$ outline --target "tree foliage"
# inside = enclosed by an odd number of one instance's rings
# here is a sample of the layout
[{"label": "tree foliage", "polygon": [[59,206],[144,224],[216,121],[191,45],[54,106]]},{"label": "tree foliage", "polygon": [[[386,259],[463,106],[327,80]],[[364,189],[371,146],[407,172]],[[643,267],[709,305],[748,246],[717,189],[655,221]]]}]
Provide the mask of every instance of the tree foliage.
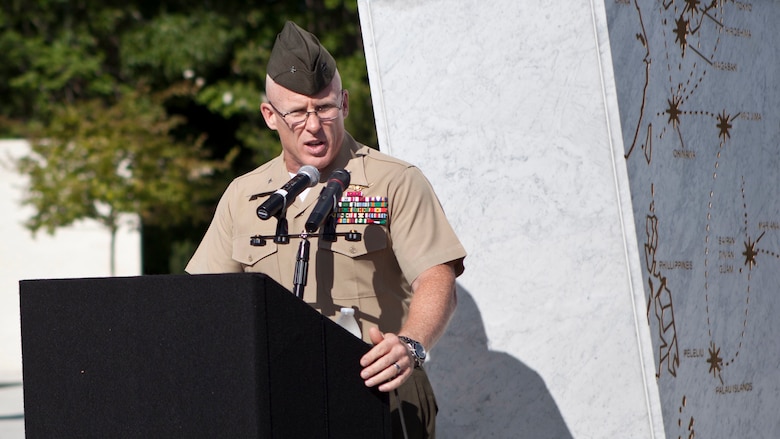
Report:
[{"label": "tree foliage", "polygon": [[[141,215],[145,231],[154,231],[158,239],[144,246],[154,248],[155,243],[168,242],[168,247],[154,253],[170,253],[172,248],[190,248],[173,238],[159,239],[160,228],[189,239],[198,240],[219,194],[229,180],[280,153],[277,135],[265,127],[257,107],[263,98],[265,67],[274,39],[286,20],[292,20],[317,34],[339,63],[346,88],[350,89],[351,109],[346,127],[361,141],[375,145],[376,140],[355,0],[327,0],[238,2],[233,0],[189,2],[179,1],[5,0],[0,9],[0,96],[0,137],[27,137],[33,141],[33,153],[19,165],[32,178],[28,201],[38,211],[27,226],[50,231],[83,218],[94,218],[115,232],[117,214],[130,211]],[[145,260],[145,272],[165,272],[168,268],[149,268]]]},{"label": "tree foliage", "polygon": [[66,104],[54,110],[49,125],[30,131],[41,135],[32,137],[32,153],[18,161],[18,170],[30,177],[30,186],[23,202],[34,207],[35,213],[26,224],[33,232],[42,228],[53,234],[55,229],[85,218],[96,220],[111,233],[111,270],[114,271],[114,243],[123,213],[140,214],[143,223],[169,225],[185,220],[184,214],[204,214],[196,208],[196,202],[210,193],[202,178],[225,166],[223,162],[214,162],[203,159],[202,138],[186,143],[170,138],[170,131],[183,122],[183,117],[169,117],[162,106],[147,95],[129,90],[110,106],[97,99]]}]

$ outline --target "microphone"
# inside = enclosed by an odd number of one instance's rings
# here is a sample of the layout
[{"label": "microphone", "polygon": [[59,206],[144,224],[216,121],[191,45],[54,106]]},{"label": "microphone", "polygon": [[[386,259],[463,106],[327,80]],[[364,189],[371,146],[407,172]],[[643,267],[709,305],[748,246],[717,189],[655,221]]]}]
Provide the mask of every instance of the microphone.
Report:
[{"label": "microphone", "polygon": [[324,220],[332,213],[343,192],[350,183],[350,173],[344,169],[337,169],[330,176],[325,187],[321,191],[317,203],[304,226],[307,232],[312,233],[319,229]]},{"label": "microphone", "polygon": [[308,165],[300,167],[296,176],[295,176],[273,194],[257,208],[257,215],[260,219],[265,220],[277,214],[280,210],[289,206],[294,200],[305,188],[315,186],[319,181],[320,173],[314,166]]}]

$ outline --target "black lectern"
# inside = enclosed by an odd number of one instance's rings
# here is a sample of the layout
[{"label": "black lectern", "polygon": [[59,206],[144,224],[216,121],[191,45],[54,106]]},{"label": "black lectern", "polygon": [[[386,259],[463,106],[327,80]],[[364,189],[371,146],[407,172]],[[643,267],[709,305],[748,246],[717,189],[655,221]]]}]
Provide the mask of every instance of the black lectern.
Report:
[{"label": "black lectern", "polygon": [[20,290],[25,418],[27,438],[390,438],[390,419],[387,395],[365,387],[359,377],[359,358],[370,348],[266,276],[260,274],[187,275],[21,281]]}]

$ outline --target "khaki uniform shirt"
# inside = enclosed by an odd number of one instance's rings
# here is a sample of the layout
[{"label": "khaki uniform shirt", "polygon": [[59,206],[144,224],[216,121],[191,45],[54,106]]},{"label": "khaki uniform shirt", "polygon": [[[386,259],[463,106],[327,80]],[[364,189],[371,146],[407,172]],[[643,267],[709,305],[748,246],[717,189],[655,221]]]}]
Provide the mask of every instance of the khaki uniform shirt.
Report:
[{"label": "khaki uniform shirt", "polygon": [[[260,220],[255,211],[267,197],[252,197],[257,194],[273,192],[291,179],[282,155],[233,181],[222,196],[212,221],[200,245],[186,268],[187,273],[262,272],[288,289],[293,290],[296,258],[305,224],[332,170],[345,167],[350,173],[350,185],[342,196],[377,197],[385,201],[387,217],[385,224],[337,224],[336,233],[355,231],[362,233],[362,240],[354,243],[339,235],[334,243],[313,236],[308,238],[311,243],[307,284],[304,289],[304,301],[335,320],[341,307],[353,307],[364,338],[369,343],[368,328],[375,325],[384,332],[398,332],[405,318],[412,295],[411,284],[423,271],[436,265],[455,261],[458,276],[463,270],[462,261],[466,253],[447,220],[430,184],[418,168],[357,143],[346,133],[340,154],[329,168],[322,171],[320,183],[310,189],[303,202],[298,197],[287,209],[290,239],[288,244],[273,243],[277,222],[276,217]],[[258,235],[266,237],[264,246],[252,246],[249,239]],[[352,211],[347,216],[361,217],[360,208],[348,209]]]}]

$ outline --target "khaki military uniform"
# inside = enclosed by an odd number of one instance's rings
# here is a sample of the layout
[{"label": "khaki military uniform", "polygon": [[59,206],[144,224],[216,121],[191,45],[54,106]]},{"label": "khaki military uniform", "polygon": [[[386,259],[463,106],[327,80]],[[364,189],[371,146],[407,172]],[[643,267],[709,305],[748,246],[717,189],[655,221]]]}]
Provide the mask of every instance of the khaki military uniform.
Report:
[{"label": "khaki military uniform", "polygon": [[[340,235],[334,243],[310,236],[311,248],[307,284],[304,290],[304,301],[335,320],[341,307],[353,307],[365,341],[370,343],[368,328],[375,325],[384,332],[398,333],[405,318],[412,295],[411,283],[420,273],[435,265],[456,261],[456,274],[463,272],[462,261],[466,253],[449,224],[431,186],[418,168],[357,143],[346,133],[340,154],[329,169],[322,170],[321,183],[310,189],[303,202],[298,198],[286,209],[290,235],[294,235],[288,244],[275,244],[273,240],[277,224],[276,217],[261,221],[256,214],[257,207],[268,197],[256,195],[275,191],[290,179],[282,155],[233,181],[220,200],[213,220],[202,242],[186,268],[188,273],[262,272],[292,291],[296,258],[300,240],[294,237],[301,233],[322,188],[333,169],[344,168],[350,172],[350,185],[344,194],[386,201],[386,224],[337,224],[336,233],[356,231],[362,234],[362,240],[353,242]],[[266,236],[263,246],[251,245],[252,236]]]},{"label": "khaki military uniform", "polygon": [[[339,155],[329,169],[321,170],[321,182],[310,189],[303,202],[298,197],[287,209],[288,231],[293,236],[305,231],[305,224],[328,177],[334,169],[345,168],[350,172],[350,185],[344,196],[377,200],[386,205],[384,224],[337,224],[336,233],[356,231],[363,235],[360,241],[349,241],[340,235],[334,243],[312,236],[307,284],[304,290],[304,301],[335,320],[341,307],[353,307],[365,341],[369,344],[368,327],[375,326],[384,332],[398,333],[404,321],[412,295],[411,284],[425,269],[454,261],[457,275],[462,274],[465,251],[448,222],[431,186],[418,168],[357,143],[347,133]],[[188,273],[262,272],[293,292],[296,257],[301,240],[294,237],[286,244],[273,243],[277,225],[277,219],[260,220],[255,211],[268,195],[290,180],[282,155],[231,182],[218,205],[213,221],[186,269]],[[410,438],[435,438],[436,399],[424,370],[419,367],[391,398],[391,415],[394,438],[402,438],[405,430]],[[251,245],[252,237],[265,236],[265,245]],[[403,401],[404,428],[401,427],[399,401]]]}]

